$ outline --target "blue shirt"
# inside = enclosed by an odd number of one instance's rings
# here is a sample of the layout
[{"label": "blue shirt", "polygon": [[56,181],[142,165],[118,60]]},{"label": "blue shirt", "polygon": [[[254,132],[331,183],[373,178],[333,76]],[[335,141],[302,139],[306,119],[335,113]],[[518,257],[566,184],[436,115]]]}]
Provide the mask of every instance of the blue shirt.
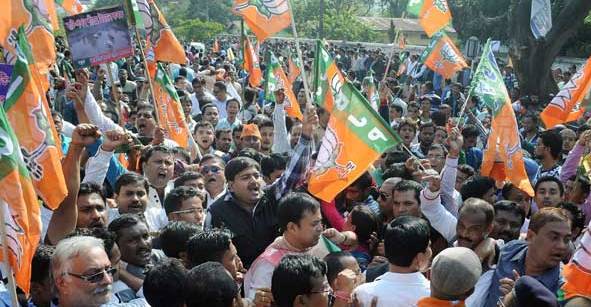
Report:
[{"label": "blue shirt", "polygon": [[[515,240],[506,244],[501,251],[496,269],[493,276],[485,306],[486,307],[496,307],[498,299],[501,295],[499,288],[499,280],[503,278],[513,278],[513,270],[516,270],[520,276],[526,275],[525,272],[525,266],[526,256],[528,249],[528,242],[521,240]],[[560,267],[559,265],[546,271],[542,275],[536,276],[530,276],[537,280],[553,293],[556,293],[560,286]]]},{"label": "blue shirt", "polygon": [[466,150],[465,149],[466,164],[472,166],[475,170],[479,170],[481,166],[483,158],[483,154],[482,150],[476,147],[473,147]]}]

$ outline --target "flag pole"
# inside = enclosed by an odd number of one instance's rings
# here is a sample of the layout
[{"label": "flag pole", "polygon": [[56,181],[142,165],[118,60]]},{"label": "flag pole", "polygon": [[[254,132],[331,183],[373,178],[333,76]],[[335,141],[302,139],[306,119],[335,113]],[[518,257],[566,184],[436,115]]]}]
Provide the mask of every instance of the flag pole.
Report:
[{"label": "flag pole", "polygon": [[308,81],[305,70],[305,63],[303,59],[303,55],[300,48],[298,36],[295,21],[295,17],[293,13],[293,7],[292,2],[294,1],[289,0],[289,10],[292,20],[291,24],[298,57],[303,66],[302,73],[301,71],[304,87],[306,94],[306,100],[308,105],[312,105],[312,94],[309,88]]},{"label": "flag pole", "polygon": [[[115,81],[113,77],[111,65],[110,61],[108,64],[107,62],[107,68],[108,78],[111,84],[111,89],[112,97],[110,97],[114,100],[116,109],[116,113],[118,117],[118,123],[121,127],[122,120],[120,102],[120,98],[118,94],[119,93],[115,91],[116,86],[115,85]],[[122,90],[123,89],[122,85],[120,85]]]},{"label": "flag pole", "polygon": [[7,289],[11,298],[12,306],[19,306],[16,291],[16,284],[12,269],[13,268],[9,265],[8,256],[8,242],[6,226],[6,221],[5,202],[1,200],[0,205],[0,236],[1,236],[3,259],[2,264],[4,267],[4,271],[7,275],[6,277],[8,281],[7,285]]},{"label": "flag pole", "polygon": [[[395,36],[394,40],[388,59],[385,72],[383,77],[380,83],[382,83],[385,81],[389,71],[391,64],[396,44],[398,41],[400,33],[400,28],[396,28],[395,32]],[[403,22],[406,16],[406,11],[403,11],[401,18]]]},{"label": "flag pole", "polygon": [[[466,111],[467,104],[470,99],[472,96],[472,92],[473,88],[471,86],[470,89],[467,95],[461,110],[458,116],[458,121],[457,125],[459,125],[461,120],[463,117]],[[465,126],[462,123],[461,127]]]}]

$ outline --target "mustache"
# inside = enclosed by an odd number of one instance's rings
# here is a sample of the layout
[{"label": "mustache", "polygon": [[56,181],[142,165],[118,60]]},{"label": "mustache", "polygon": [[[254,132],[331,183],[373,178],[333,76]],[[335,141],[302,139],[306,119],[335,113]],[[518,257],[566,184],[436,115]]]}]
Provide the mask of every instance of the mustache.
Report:
[{"label": "mustache", "polygon": [[112,286],[111,285],[107,285],[109,286],[101,287],[94,289],[92,294],[95,295],[101,294],[107,292],[111,292],[112,288]]}]

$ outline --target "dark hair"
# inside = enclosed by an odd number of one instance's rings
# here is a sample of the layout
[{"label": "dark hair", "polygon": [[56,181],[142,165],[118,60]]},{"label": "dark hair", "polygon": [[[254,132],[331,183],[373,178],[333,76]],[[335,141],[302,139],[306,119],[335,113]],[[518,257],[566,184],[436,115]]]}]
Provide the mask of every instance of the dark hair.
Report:
[{"label": "dark hair", "polygon": [[117,180],[115,184],[115,193],[119,194],[121,189],[121,187],[133,184],[136,184],[143,185],[146,191],[147,194],[149,190],[149,184],[146,178],[147,177],[145,177],[133,172],[128,172],[123,174],[117,179]]},{"label": "dark hair", "polygon": [[205,154],[198,163],[202,164],[210,160],[215,160],[220,163],[224,168],[226,164],[225,162],[222,158],[217,155],[213,154]]},{"label": "dark hair", "polygon": [[225,129],[219,129],[215,131],[215,137],[216,139],[220,137],[222,133],[228,133],[232,134],[232,130],[228,128],[223,128]]},{"label": "dark hair", "polygon": [[219,111],[216,105],[212,103],[207,103],[201,107],[201,110],[204,115],[206,110],[208,108],[210,108],[212,107]]},{"label": "dark hair", "polygon": [[495,209],[491,204],[486,201],[479,198],[467,198],[463,203],[459,210],[459,214],[466,211],[473,212],[480,212],[484,213],[486,225],[491,225],[494,219],[494,215]]},{"label": "dark hair", "polygon": [[565,222],[570,223],[571,221],[567,211],[565,209],[552,207],[544,207],[534,214],[531,219],[529,226],[529,230],[531,230],[536,233],[540,231],[546,224],[554,222]]},{"label": "dark hair", "polygon": [[239,105],[238,106],[239,110],[240,108],[240,103],[237,99],[233,98],[229,98],[231,99],[228,99],[226,105],[226,110],[230,104],[230,103],[234,102]]},{"label": "dark hair", "polygon": [[136,112],[138,113],[142,110],[148,110],[149,113],[154,117],[156,117],[155,110],[153,106],[149,104],[142,103],[137,105]]},{"label": "dark hair", "polygon": [[423,188],[418,182],[411,180],[403,180],[399,182],[394,186],[392,193],[395,191],[402,192],[410,191],[414,191],[415,198],[418,203],[420,203],[420,193]]},{"label": "dark hair", "polygon": [[292,307],[295,299],[299,295],[303,295],[310,294],[313,287],[312,282],[312,278],[322,278],[327,272],[327,265],[322,260],[310,255],[286,255],[281,260],[279,264],[275,269],[272,276],[272,294],[276,304],[279,307]]},{"label": "dark hair", "polygon": [[249,168],[253,167],[260,171],[261,171],[260,165],[254,159],[246,157],[236,157],[228,162],[226,166],[224,171],[224,175],[227,181],[234,181],[236,175],[241,172]]},{"label": "dark hair", "polygon": [[468,175],[467,179],[475,175],[476,172],[475,171],[473,167],[467,164],[460,164],[459,166],[458,164],[457,170]]},{"label": "dark hair", "polygon": [[200,179],[204,179],[204,177],[201,173],[190,171],[186,171],[176,178],[174,182],[174,188],[184,186],[187,181],[195,180]]},{"label": "dark hair", "polygon": [[419,129],[419,131],[423,131],[421,130],[428,128],[433,128],[434,130],[436,129],[436,125],[432,122],[430,120],[429,122],[421,123]]},{"label": "dark hair", "polygon": [[282,154],[273,153],[268,156],[264,156],[261,161],[261,171],[264,177],[269,177],[276,170],[286,170],[287,161],[288,157]]},{"label": "dark hair", "polygon": [[490,189],[495,188],[495,183],[493,179],[489,177],[479,176],[475,176],[470,179],[464,182],[460,189],[460,193],[462,197],[462,201],[465,201],[470,198],[482,198]]},{"label": "dark hair", "polygon": [[409,118],[404,118],[398,122],[398,125],[397,132],[400,132],[401,130],[404,126],[408,126],[413,129],[416,134],[418,128],[416,122],[413,120]]},{"label": "dark hair", "polygon": [[103,192],[102,186],[92,182],[84,182],[82,183],[81,183],[79,188],[78,197],[86,195],[95,194],[99,195],[105,204],[106,204],[106,198]]},{"label": "dark hair", "polygon": [[427,222],[420,218],[412,216],[402,216],[393,220],[387,227],[384,234],[385,253],[389,263],[399,266],[404,267],[410,266],[417,255],[418,254],[426,251],[429,245],[430,237],[430,228]]},{"label": "dark hair", "polygon": [[373,178],[372,178],[371,174],[367,171],[366,171],[349,186],[356,187],[357,187],[363,190],[367,189],[373,186],[374,184]]},{"label": "dark hair", "polygon": [[553,176],[542,176],[544,177],[540,177],[537,181],[534,188],[534,192],[537,192],[538,189],[541,184],[545,182],[554,182],[558,185],[559,189],[560,196],[563,196],[564,194],[564,187],[562,182],[557,178]]},{"label": "dark hair", "polygon": [[227,91],[227,87],[226,86],[223,82],[219,81],[214,83],[214,87],[216,87],[221,90],[225,92]]},{"label": "dark hair", "polygon": [[121,236],[120,231],[134,226],[140,223],[143,223],[147,225],[143,219],[143,218],[138,215],[134,214],[124,214],[111,222],[108,227],[108,230],[115,234],[117,243]]},{"label": "dark hair", "polygon": [[443,152],[444,156],[446,156],[448,152],[446,147],[441,144],[433,144],[429,147],[428,151],[435,150],[441,150]]},{"label": "dark hair", "polygon": [[244,157],[249,158],[255,161],[260,165],[261,162],[266,155],[252,148],[243,148],[238,153],[236,157]]},{"label": "dark hair", "polygon": [[152,146],[147,146],[143,151],[142,149],[141,156],[139,162],[140,165],[142,165],[148,161],[155,152],[159,152],[165,154],[167,154],[173,156],[174,154],[172,149],[163,145],[150,145]]},{"label": "dark hair", "polygon": [[182,147],[177,146],[177,147],[172,148],[172,151],[173,155],[181,155],[185,163],[190,164],[191,164],[191,158],[190,154],[187,150]]},{"label": "dark hair", "polygon": [[555,159],[559,159],[561,155],[563,143],[562,136],[561,138],[560,134],[553,130],[547,130],[542,132],[539,136],[539,140],[545,147],[549,147],[551,156]]},{"label": "dark hair", "polygon": [[231,235],[226,231],[218,229],[214,229],[209,231],[200,232],[191,237],[187,243],[187,252],[190,263],[190,267],[194,267],[208,261],[222,262],[224,253],[230,249],[231,239]]},{"label": "dark hair", "polygon": [[337,278],[338,274],[345,269],[344,259],[350,257],[355,260],[352,254],[346,251],[341,251],[339,252],[334,252],[329,254],[324,257],[324,261],[326,262],[327,268],[327,274],[326,272],[328,282],[330,283]]},{"label": "dark hair", "polygon": [[214,128],[213,124],[208,121],[203,120],[196,123],[194,128],[193,133],[196,133],[199,128],[203,128],[211,130],[213,132],[215,132],[215,128]]},{"label": "dark hair", "polygon": [[362,245],[366,245],[370,239],[372,233],[377,232],[378,228],[378,221],[376,217],[367,205],[356,205],[350,212],[351,222],[355,227],[355,231],[354,231],[357,236],[357,241]]},{"label": "dark hair", "polygon": [[519,216],[520,220],[520,224],[523,225],[524,222],[526,217],[526,213],[523,208],[516,203],[516,202],[505,200],[500,200],[502,201],[497,201],[494,205],[494,211],[495,215],[497,215],[499,211],[503,211],[508,212],[512,215],[515,216]]},{"label": "dark hair", "polygon": [[314,213],[320,209],[320,205],[318,201],[307,193],[297,192],[292,192],[283,197],[279,202],[277,209],[277,215],[278,225],[282,232],[287,229],[287,225],[291,222],[299,225],[300,220],[302,219],[307,212]]},{"label": "dark hair", "polygon": [[205,262],[191,269],[187,274],[184,286],[185,300],[186,307],[232,307],[234,299],[238,293],[238,286],[232,277],[221,263],[217,262]]},{"label": "dark hair", "polygon": [[471,124],[466,124],[462,130],[462,136],[465,138],[473,137],[477,137],[481,134],[480,133],[477,127]]},{"label": "dark hair", "polygon": [[168,258],[157,264],[147,272],[143,284],[143,288],[146,301],[153,307],[180,307],[184,306],[184,297],[185,295],[184,288],[187,271],[179,259]]},{"label": "dark hair", "polygon": [[196,197],[200,199],[202,203],[206,203],[206,195],[203,193],[192,187],[180,186],[170,191],[166,196],[164,202],[164,208],[167,215],[171,213],[179,210],[182,206],[182,202],[186,200],[191,198]]},{"label": "dark hair", "polygon": [[256,115],[251,121],[257,125],[259,129],[261,129],[265,127],[269,127],[273,128],[274,126],[273,121],[268,117],[264,115]]},{"label": "dark hair", "polygon": [[159,237],[162,250],[167,257],[180,258],[180,252],[184,252],[187,251],[187,244],[190,238],[199,232],[200,228],[195,224],[183,221],[174,221],[167,224],[160,233]]},{"label": "dark hair", "polygon": [[37,283],[42,283],[49,278],[50,274],[50,267],[51,259],[55,250],[55,246],[40,244],[37,248],[34,255],[32,259],[31,268],[31,276],[30,281]]},{"label": "dark hair", "polygon": [[584,213],[579,206],[571,202],[563,201],[558,204],[557,207],[565,210],[569,212],[572,216],[573,217],[571,221],[573,230],[576,228],[583,229],[585,226],[585,215]]},{"label": "dark hair", "polygon": [[437,110],[431,114],[431,119],[433,123],[433,124],[437,126],[436,129],[440,126],[445,126],[448,120],[447,115],[443,112],[439,110]]}]

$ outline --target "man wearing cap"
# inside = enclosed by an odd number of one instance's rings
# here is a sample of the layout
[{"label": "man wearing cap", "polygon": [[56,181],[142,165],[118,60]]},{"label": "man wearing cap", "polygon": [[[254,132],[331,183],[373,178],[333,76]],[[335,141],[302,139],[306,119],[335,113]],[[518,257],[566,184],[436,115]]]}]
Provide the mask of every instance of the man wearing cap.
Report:
[{"label": "man wearing cap", "polygon": [[[219,227],[223,226],[234,234],[233,241],[237,248],[237,252],[247,269],[255,259],[279,234],[277,222],[277,205],[280,198],[288,193],[302,180],[308,165],[311,153],[311,137],[318,120],[314,108],[309,106],[306,118],[303,124],[302,135],[294,151],[289,164],[282,176],[271,185],[265,186],[261,172],[260,165],[252,159],[244,157],[235,158],[229,161],[224,170],[228,192],[210,206],[206,223],[206,228]],[[254,137],[258,139],[260,148],[260,133],[255,125],[245,125],[242,135],[242,142],[243,146],[251,147],[254,142],[249,145],[247,137]]]},{"label": "man wearing cap", "polygon": [[430,288],[432,296],[423,298],[417,302],[417,307],[454,306],[464,306],[464,301],[472,292],[482,272],[480,261],[477,255],[471,249],[460,247],[456,247],[446,249],[436,256],[432,262]]},{"label": "man wearing cap", "polygon": [[258,126],[255,124],[245,124],[243,128],[240,138],[241,140],[242,148],[251,148],[258,152],[261,148],[261,140],[262,138]]}]

